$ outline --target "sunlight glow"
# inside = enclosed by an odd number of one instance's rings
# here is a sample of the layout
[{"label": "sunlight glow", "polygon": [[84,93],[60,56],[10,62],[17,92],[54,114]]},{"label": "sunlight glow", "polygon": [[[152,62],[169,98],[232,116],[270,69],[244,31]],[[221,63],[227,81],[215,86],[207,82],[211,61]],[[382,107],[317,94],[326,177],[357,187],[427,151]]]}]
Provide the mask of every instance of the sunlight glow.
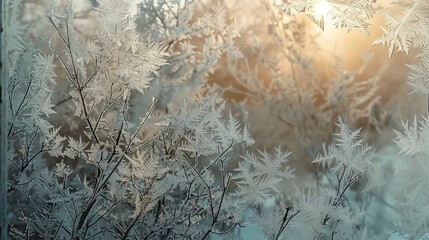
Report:
[{"label": "sunlight glow", "polygon": [[314,5],[314,17],[319,20],[323,18],[326,18],[326,16],[329,12],[331,9],[331,7],[327,1],[323,0]]}]

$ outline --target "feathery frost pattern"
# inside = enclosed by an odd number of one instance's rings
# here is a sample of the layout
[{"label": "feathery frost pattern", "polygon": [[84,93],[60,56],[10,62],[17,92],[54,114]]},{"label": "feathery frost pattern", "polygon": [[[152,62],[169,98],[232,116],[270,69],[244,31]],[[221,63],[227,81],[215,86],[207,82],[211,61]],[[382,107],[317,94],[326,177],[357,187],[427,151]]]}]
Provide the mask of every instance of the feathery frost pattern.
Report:
[{"label": "feathery frost pattern", "polygon": [[427,25],[429,22],[429,3],[424,0],[406,0],[404,1],[392,3],[391,7],[381,12],[385,21],[385,26],[381,27],[382,35],[374,41],[375,44],[381,44],[389,49],[388,50],[389,56],[393,55],[394,49],[408,53],[411,48],[427,48],[429,43],[429,34],[427,30]]},{"label": "feathery frost pattern", "polygon": [[[396,51],[410,52],[421,49],[417,62],[409,65],[409,82],[415,90],[428,94],[429,64],[429,2],[425,0],[404,0],[391,2],[387,8],[371,0],[261,0],[250,3],[246,0],[229,1],[163,0],[138,0],[136,16],[131,15],[128,4],[121,0],[84,0],[78,6],[67,0],[48,1],[4,0],[5,28],[2,37],[7,47],[5,88],[7,92],[7,129],[1,129],[1,134],[7,134],[7,159],[8,236],[13,239],[245,239],[249,236],[260,239],[304,239],[359,240],[388,239],[394,234],[405,239],[420,239],[428,235],[429,224],[429,160],[429,121],[427,117],[402,122],[403,130],[395,130],[398,148],[377,148],[366,143],[365,137],[380,134],[395,123],[396,117],[385,112],[378,92],[381,80],[376,73],[367,78],[366,70],[373,63],[368,54],[359,70],[349,70],[338,61],[320,71],[315,60],[321,52],[310,30],[324,31],[328,24],[349,31],[357,30],[368,33],[371,21],[379,12],[384,20],[380,35],[374,43],[386,46],[389,57]],[[309,26],[296,13],[302,13],[319,27]],[[251,18],[248,24],[240,18]]]},{"label": "feathery frost pattern", "polygon": [[[368,25],[368,21],[372,18],[375,13],[376,8],[375,8],[372,0],[296,0],[287,2],[281,7],[283,11],[290,15],[294,13],[302,13],[309,17],[310,19],[322,29],[324,29],[326,19],[329,19],[329,23],[339,28],[344,28],[350,31],[353,29],[357,29],[367,31]],[[319,11],[323,11],[323,15],[321,17]]]}]

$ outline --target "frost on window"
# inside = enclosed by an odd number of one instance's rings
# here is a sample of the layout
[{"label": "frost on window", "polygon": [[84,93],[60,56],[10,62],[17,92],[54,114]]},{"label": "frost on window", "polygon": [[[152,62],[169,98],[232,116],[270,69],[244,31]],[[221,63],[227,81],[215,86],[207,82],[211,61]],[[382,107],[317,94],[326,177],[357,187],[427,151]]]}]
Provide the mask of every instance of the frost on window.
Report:
[{"label": "frost on window", "polygon": [[427,107],[429,60],[429,4],[427,0],[378,1],[366,0],[127,0],[39,0],[4,0],[2,4],[1,115],[2,124],[1,183],[0,221],[1,236],[13,239],[360,239],[422,239],[429,234],[428,179],[427,165],[429,134]]}]

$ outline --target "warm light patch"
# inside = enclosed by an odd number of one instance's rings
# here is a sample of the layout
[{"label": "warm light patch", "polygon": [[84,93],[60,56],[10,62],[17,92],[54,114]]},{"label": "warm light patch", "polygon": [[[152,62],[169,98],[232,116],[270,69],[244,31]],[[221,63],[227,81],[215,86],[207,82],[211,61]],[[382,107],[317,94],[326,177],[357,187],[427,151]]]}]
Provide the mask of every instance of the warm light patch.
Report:
[{"label": "warm light patch", "polygon": [[327,1],[323,0],[314,5],[314,17],[319,20],[323,19],[321,18],[326,18],[326,16],[329,12],[331,9],[331,7]]}]

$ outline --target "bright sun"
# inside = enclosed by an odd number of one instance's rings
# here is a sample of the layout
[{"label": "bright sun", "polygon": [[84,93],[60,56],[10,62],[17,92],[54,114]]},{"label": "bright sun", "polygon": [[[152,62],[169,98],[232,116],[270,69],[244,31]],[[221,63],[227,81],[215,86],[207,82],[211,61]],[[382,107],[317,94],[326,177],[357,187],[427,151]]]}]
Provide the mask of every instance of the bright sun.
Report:
[{"label": "bright sun", "polygon": [[323,0],[314,5],[314,16],[315,18],[320,20],[323,16],[325,18],[328,13],[331,9],[331,7],[327,1]]}]

